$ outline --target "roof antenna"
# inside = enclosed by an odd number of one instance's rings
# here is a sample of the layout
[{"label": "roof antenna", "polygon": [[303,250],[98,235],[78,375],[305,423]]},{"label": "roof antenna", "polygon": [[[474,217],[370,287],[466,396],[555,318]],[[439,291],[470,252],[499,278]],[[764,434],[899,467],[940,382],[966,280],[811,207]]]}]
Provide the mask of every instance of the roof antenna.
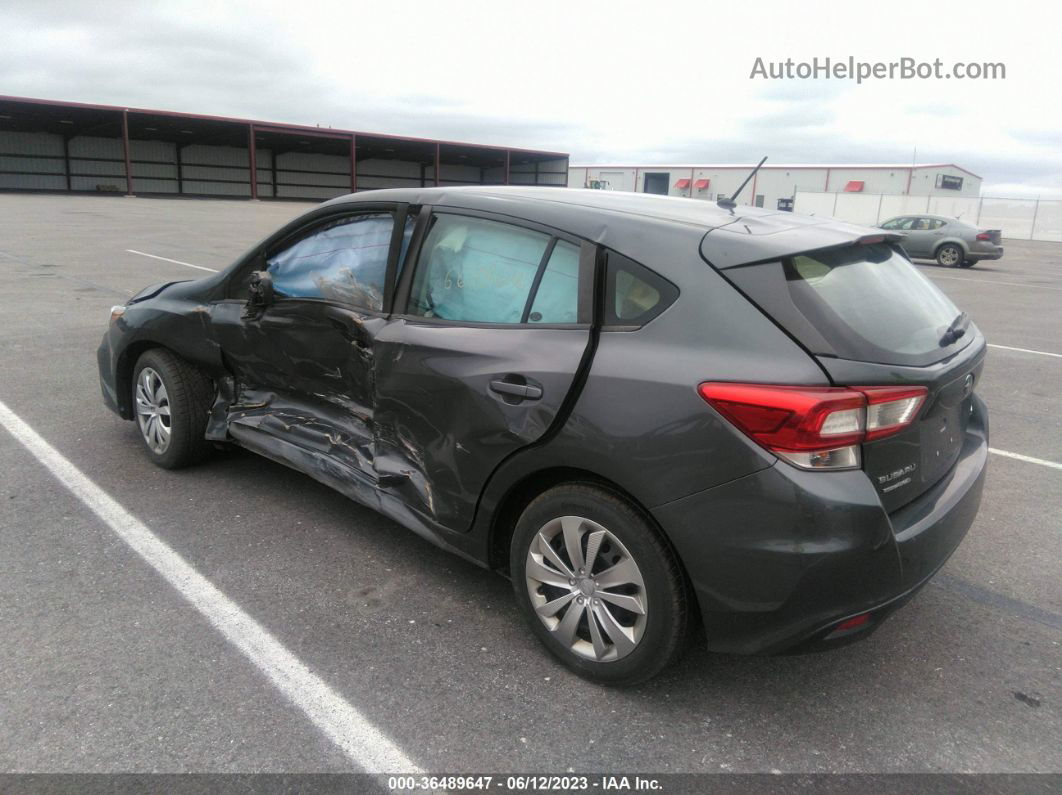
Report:
[{"label": "roof antenna", "polygon": [[736,199],[741,192],[748,183],[755,175],[766,160],[768,156],[764,156],[731,197],[727,198],[721,198],[717,200],[718,206],[724,209],[733,210],[736,206]]}]

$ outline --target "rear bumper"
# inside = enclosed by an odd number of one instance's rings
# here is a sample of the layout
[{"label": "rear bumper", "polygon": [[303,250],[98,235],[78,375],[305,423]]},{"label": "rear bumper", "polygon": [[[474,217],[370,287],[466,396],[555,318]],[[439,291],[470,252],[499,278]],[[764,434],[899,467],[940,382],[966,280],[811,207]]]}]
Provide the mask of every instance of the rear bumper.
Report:
[{"label": "rear bumper", "polygon": [[965,257],[969,260],[977,261],[986,260],[997,260],[1002,258],[1004,253],[1003,247],[989,244],[980,248],[971,249]]},{"label": "rear bumper", "polygon": [[[883,508],[872,484],[862,471],[827,473],[805,472],[781,463],[768,469],[654,509],[653,514],[670,537],[692,581],[706,629],[709,649],[732,653],[766,653],[837,645],[869,634],[889,614],[917,592],[946,561],[971,526],[980,503],[988,450],[987,419],[984,404],[978,399],[959,460],[946,477],[912,503],[890,514]],[[834,633],[837,623],[863,613],[871,613],[869,622],[851,633]]]}]

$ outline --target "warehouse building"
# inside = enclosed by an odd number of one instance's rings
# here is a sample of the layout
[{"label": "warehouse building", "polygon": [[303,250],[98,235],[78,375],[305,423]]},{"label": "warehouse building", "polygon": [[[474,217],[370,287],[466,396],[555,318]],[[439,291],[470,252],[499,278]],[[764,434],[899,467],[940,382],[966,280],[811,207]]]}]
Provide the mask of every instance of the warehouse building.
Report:
[{"label": "warehouse building", "polygon": [[[742,203],[774,209],[791,209],[797,191],[907,195],[980,196],[981,177],[953,164],[883,164],[776,165],[768,163],[763,166],[743,192],[739,199]],[[707,200],[731,197],[755,165],[716,164],[711,165],[574,165],[569,168],[568,186],[651,193]]]},{"label": "warehouse building", "polygon": [[356,191],[393,187],[510,184],[565,187],[568,173],[568,154],[184,113],[0,96],[0,190],[150,195],[323,200]]}]

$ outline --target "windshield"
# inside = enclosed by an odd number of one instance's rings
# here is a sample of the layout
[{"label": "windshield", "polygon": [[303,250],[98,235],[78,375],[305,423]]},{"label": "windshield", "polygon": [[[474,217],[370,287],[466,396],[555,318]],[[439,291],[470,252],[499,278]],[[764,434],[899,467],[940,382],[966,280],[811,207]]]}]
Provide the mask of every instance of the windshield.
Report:
[{"label": "windshield", "polygon": [[893,247],[883,244],[853,246],[793,256],[784,262],[785,276],[794,303],[843,357],[905,364],[913,357],[922,358],[942,351],[941,337],[959,314],[959,309],[931,282]]}]

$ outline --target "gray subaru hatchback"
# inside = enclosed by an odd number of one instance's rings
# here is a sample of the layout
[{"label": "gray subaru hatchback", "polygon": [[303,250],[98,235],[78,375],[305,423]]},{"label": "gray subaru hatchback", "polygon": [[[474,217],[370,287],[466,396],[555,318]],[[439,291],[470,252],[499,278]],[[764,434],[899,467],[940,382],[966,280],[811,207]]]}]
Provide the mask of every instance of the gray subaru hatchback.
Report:
[{"label": "gray subaru hatchback", "polygon": [[986,407],[976,394],[987,344],[975,324],[910,264],[893,233],[824,219],[682,199],[612,192],[487,186],[370,191],[330,201],[289,223],[220,273],[200,280],[154,285],[115,309],[97,356],[104,400],[119,415],[138,424],[148,459],[167,469],[196,463],[219,444],[240,446],[311,476],[466,559],[508,575],[531,630],[562,663],[599,683],[632,684],[653,676],[678,655],[692,626],[703,623],[709,649],[736,654],[823,649],[867,636],[932,576],[959,544],[978,510],[989,445]]}]

